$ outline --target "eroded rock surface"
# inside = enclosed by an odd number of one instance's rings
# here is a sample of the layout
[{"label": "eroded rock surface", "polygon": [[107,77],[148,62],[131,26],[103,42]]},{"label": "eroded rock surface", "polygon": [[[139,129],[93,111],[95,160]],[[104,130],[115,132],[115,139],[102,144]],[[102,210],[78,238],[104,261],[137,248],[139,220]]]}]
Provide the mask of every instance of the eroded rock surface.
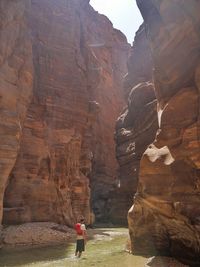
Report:
[{"label": "eroded rock surface", "polygon": [[144,24],[139,29],[136,35],[128,62],[128,73],[125,78],[124,83],[125,94],[128,95],[128,103],[126,108],[118,119],[116,126],[116,151],[118,162],[120,166],[119,171],[119,188],[116,190],[120,200],[117,204],[118,213],[118,222],[125,222],[128,210],[132,204],[133,196],[137,190],[139,165],[141,157],[148,146],[154,140],[156,132],[158,128],[157,111],[157,103],[154,91],[154,88],[152,80],[152,59],[145,33]]},{"label": "eroded rock surface", "polygon": [[172,258],[166,257],[161,257],[157,256],[159,257],[154,257],[150,259],[149,260],[145,267],[150,267],[148,266],[155,267],[190,267],[187,265],[183,264]]},{"label": "eroded rock surface", "polygon": [[1,223],[3,212],[3,200],[5,188],[7,184],[9,175],[15,163],[19,149],[22,135],[22,131],[27,110],[31,98],[32,90],[33,73],[32,50],[31,41],[27,18],[27,10],[30,6],[30,1],[11,1],[2,0],[0,3],[0,221]]},{"label": "eroded rock surface", "polygon": [[[114,154],[114,145],[113,136],[115,121],[123,104],[123,94],[121,88],[121,82],[126,70],[126,63],[129,46],[124,35],[113,28],[111,22],[104,16],[100,15],[89,6],[88,1],[39,0],[23,1],[1,1],[0,6],[5,17],[1,23],[3,49],[2,53],[4,68],[1,73],[4,79],[1,85],[2,94],[1,99],[2,105],[1,116],[6,116],[6,125],[2,125],[1,142],[8,139],[8,145],[3,144],[1,156],[6,165],[2,171],[4,181],[1,193],[1,201],[4,197],[4,213],[3,220],[5,224],[51,221],[68,225],[72,225],[79,215],[83,215],[86,219],[86,223],[91,223],[94,217],[90,209],[91,191],[97,193],[104,195],[104,187],[106,182],[108,192],[115,182],[117,165]],[[34,83],[32,95],[30,100],[32,71],[31,62],[34,66]],[[4,196],[3,190],[7,182],[7,188]],[[106,208],[100,211],[105,216]],[[12,88],[12,96],[7,87]]]},{"label": "eroded rock surface", "polygon": [[199,33],[200,19],[199,13],[200,7],[199,1],[170,1],[138,0],[138,5],[144,18],[146,30],[154,61],[154,76],[155,90],[158,102],[158,116],[160,129],[157,133],[154,143],[148,147],[140,163],[139,183],[133,207],[129,210],[129,225],[133,252],[141,254],[168,254],[180,259],[185,263],[192,266],[199,266],[200,241],[200,200],[199,196],[200,192],[199,186],[200,176],[200,119],[199,112],[200,108],[199,95],[199,61],[200,37]]}]

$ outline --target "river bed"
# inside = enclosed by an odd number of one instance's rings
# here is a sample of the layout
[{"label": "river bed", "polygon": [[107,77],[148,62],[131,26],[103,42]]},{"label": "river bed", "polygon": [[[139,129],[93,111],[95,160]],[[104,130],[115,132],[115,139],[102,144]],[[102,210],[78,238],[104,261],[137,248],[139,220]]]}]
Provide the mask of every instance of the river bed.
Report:
[{"label": "river bed", "polygon": [[61,246],[42,248],[35,248],[24,250],[14,250],[10,251],[0,250],[0,266],[5,267],[18,267],[16,266],[26,267],[88,267],[92,266],[99,267],[143,267],[147,261],[145,258],[131,255],[125,251],[126,244],[128,239],[128,230],[124,228],[101,228],[97,229],[88,231],[90,238],[86,245],[86,250],[80,259],[74,256],[75,240],[67,246]]}]

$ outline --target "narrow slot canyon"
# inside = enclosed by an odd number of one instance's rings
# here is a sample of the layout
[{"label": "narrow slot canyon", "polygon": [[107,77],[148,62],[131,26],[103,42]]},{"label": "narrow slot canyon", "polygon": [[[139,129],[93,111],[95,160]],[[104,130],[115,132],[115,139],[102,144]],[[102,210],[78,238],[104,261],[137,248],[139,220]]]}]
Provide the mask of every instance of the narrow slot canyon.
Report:
[{"label": "narrow slot canyon", "polygon": [[[195,0],[142,0],[132,1],[141,15],[140,20],[134,10],[125,11],[119,4],[106,3],[110,13],[104,15],[95,10],[95,0],[0,0],[0,114],[1,118],[0,131],[0,266],[63,266],[164,267],[200,267],[200,94],[200,2]],[[73,256],[76,237],[74,227],[81,217],[84,217],[88,235],[85,256],[78,260]],[[130,12],[130,21],[125,34],[118,28],[117,20],[127,17],[128,21]],[[123,16],[112,23],[106,16],[113,15],[110,9],[113,4],[118,11],[117,16]],[[101,11],[104,7],[102,2],[99,6]],[[141,25],[136,29],[135,22]]]}]

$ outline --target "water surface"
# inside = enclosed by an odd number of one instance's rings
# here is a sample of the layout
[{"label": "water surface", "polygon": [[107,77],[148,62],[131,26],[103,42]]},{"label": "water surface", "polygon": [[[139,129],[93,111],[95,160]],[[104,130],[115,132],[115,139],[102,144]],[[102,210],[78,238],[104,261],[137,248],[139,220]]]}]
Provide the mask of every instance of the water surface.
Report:
[{"label": "water surface", "polygon": [[75,243],[71,243],[67,246],[62,246],[43,248],[37,248],[21,251],[0,251],[0,266],[9,267],[19,267],[17,266],[26,267],[72,267],[88,267],[92,266],[103,267],[144,267],[147,260],[142,257],[134,256],[125,252],[125,245],[127,241],[128,237],[128,233],[127,229],[121,228],[102,228],[100,229],[90,230],[89,233],[92,234],[92,239],[88,241],[86,247],[86,251],[80,259],[76,258],[74,254]]}]

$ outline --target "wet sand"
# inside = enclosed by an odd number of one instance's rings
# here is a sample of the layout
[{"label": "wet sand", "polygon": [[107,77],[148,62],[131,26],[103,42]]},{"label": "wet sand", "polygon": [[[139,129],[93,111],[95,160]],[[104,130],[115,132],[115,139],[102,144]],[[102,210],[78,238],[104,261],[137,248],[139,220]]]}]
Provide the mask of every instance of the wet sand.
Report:
[{"label": "wet sand", "polygon": [[86,251],[80,259],[74,256],[75,240],[74,238],[68,245],[64,245],[60,246],[43,248],[35,248],[24,250],[10,250],[8,251],[4,250],[0,251],[0,266],[12,267],[16,266],[27,267],[31,266],[34,267],[60,267],[64,266],[73,267],[88,267],[92,266],[103,267],[141,267],[145,266],[147,259],[142,257],[132,255],[126,252],[126,245],[128,237],[128,230],[124,228],[100,228],[93,230],[94,229],[88,230],[89,239],[86,245]]}]

